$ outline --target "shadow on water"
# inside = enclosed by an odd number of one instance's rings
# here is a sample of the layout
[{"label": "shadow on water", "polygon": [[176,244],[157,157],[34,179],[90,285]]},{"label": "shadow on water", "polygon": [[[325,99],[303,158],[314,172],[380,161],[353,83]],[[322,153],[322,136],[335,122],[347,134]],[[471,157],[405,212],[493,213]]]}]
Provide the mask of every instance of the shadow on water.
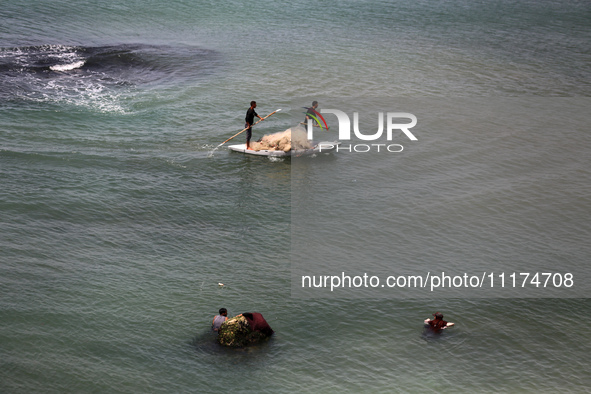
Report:
[{"label": "shadow on water", "polygon": [[217,341],[217,333],[207,330],[207,331],[199,333],[193,338],[190,344],[198,355],[219,356],[242,357],[266,356],[269,352],[273,343],[273,336],[270,338],[258,344],[244,347],[229,347],[220,345]]},{"label": "shadow on water", "polygon": [[[425,324],[422,331],[421,335],[421,339],[429,343],[449,343],[458,344],[458,336],[459,334],[456,327],[444,329],[445,330],[436,330],[429,326],[430,325]],[[459,341],[462,342],[462,340]]]},{"label": "shadow on water", "polygon": [[[285,156],[281,157],[273,156],[263,156],[251,155],[235,152],[229,152],[229,157],[233,159],[236,158],[250,162],[262,162],[283,163],[290,164],[297,161],[299,163],[312,163],[333,162],[339,159],[335,153],[324,153],[302,156]],[[208,158],[215,157],[214,154],[218,148],[216,148],[208,153]]]}]

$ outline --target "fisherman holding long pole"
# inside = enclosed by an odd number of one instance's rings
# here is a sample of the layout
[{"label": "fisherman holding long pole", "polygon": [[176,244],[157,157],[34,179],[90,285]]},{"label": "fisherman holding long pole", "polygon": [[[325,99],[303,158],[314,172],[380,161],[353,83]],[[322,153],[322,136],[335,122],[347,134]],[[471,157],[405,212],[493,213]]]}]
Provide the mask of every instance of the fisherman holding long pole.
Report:
[{"label": "fisherman holding long pole", "polygon": [[[220,147],[237,136],[245,131],[248,131],[247,136],[247,141],[246,145],[247,149],[251,150],[250,147],[250,140],[252,135],[251,128],[254,124],[255,125],[269,117],[278,112],[282,109],[278,109],[263,118],[261,118],[254,110],[256,107],[256,102],[252,100],[251,106],[247,112],[245,128],[231,137],[227,139],[211,151],[208,157],[213,157],[213,153]],[[253,124],[254,116],[258,116],[260,120]]]},{"label": "fisherman holding long pole", "polygon": [[250,151],[250,142],[252,135],[252,127],[254,120],[254,116],[258,117],[261,121],[265,119],[261,117],[255,112],[256,105],[257,107],[256,101],[251,101],[250,106],[246,113],[245,121],[246,137],[246,149]]}]

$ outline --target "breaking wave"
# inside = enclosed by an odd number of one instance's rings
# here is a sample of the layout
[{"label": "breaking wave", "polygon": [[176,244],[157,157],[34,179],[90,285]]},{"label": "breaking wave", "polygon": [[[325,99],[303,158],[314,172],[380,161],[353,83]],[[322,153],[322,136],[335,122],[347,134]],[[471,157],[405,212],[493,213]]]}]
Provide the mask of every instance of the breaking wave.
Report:
[{"label": "breaking wave", "polygon": [[58,45],[43,45],[11,48],[0,48],[0,100],[22,99],[39,102],[56,102],[96,108],[101,111],[123,111],[122,99],[140,89],[142,85],[155,83],[159,85],[176,84],[189,80],[193,81],[211,74],[218,67],[219,57],[214,51],[191,47],[151,46],[147,45],[124,45],[93,47]]},{"label": "breaking wave", "polygon": [[82,67],[85,63],[85,61],[81,60],[82,61],[77,61],[73,63],[69,64],[61,64],[50,66],[50,70],[55,71],[68,71],[76,69]]}]

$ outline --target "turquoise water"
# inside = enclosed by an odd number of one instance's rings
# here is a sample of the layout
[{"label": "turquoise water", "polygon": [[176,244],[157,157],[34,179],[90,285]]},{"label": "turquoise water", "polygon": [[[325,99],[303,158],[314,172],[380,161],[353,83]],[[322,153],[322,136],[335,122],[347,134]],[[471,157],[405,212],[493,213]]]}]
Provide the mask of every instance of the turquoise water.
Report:
[{"label": "turquoise water", "polygon": [[[9,0],[0,7],[0,392],[212,392],[230,388],[248,392],[407,392],[453,390],[461,392],[585,392],[590,383],[589,326],[584,322],[591,310],[588,298],[479,298],[470,296],[410,299],[380,295],[361,299],[292,294],[291,243],[293,176],[326,177],[348,184],[344,189],[317,189],[329,196],[309,211],[327,206],[336,214],[350,211],[345,196],[362,210],[385,194],[396,192],[401,205],[391,207],[402,221],[384,223],[395,232],[432,237],[428,247],[401,250],[403,267],[414,261],[425,264],[440,256],[482,256],[478,269],[493,257],[510,263],[520,254],[525,262],[541,257],[546,267],[563,263],[584,274],[589,251],[589,140],[581,126],[587,118],[578,112],[559,112],[572,119],[556,133],[529,127],[527,121],[514,127],[491,114],[463,118],[462,130],[472,130],[470,137],[458,142],[457,133],[428,137],[433,128],[419,129],[419,145],[404,144],[407,151],[379,163],[380,184],[351,170],[360,156],[345,153],[305,161],[306,173],[289,160],[244,157],[221,148],[208,158],[212,148],[241,129],[249,100],[257,100],[260,115],[284,109],[255,128],[254,136],[287,129],[310,100],[318,98],[324,108],[335,106],[339,97],[354,101],[362,114],[372,110],[377,97],[385,107],[405,106],[405,98],[426,97],[460,105],[458,98],[541,98],[577,100],[579,108],[591,91],[590,33],[591,7],[581,1],[412,2],[165,2],[45,2]],[[208,330],[213,317],[222,305],[232,314],[260,311],[277,333],[269,343],[241,350],[219,348]],[[456,230],[465,226],[478,237],[477,224],[490,239],[511,244],[506,250],[484,242],[467,251]],[[421,322],[438,309],[457,326],[439,336],[425,331]],[[500,132],[478,139],[482,117]],[[353,243],[334,252],[355,256],[359,245]],[[322,239],[329,223],[324,223],[311,238]],[[498,156],[486,150],[494,145]]]}]

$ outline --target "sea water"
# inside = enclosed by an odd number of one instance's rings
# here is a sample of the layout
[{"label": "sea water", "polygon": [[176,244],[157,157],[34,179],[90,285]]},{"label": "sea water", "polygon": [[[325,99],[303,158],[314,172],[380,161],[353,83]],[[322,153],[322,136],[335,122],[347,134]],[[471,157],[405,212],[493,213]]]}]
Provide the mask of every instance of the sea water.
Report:
[{"label": "sea water", "polygon": [[[398,254],[370,255],[367,261],[386,269],[424,267],[438,261],[474,262],[480,271],[488,262],[538,259],[561,272],[561,262],[583,274],[589,254],[589,138],[581,128],[581,112],[566,114],[579,121],[549,130],[505,123],[492,114],[462,117],[462,129],[473,133],[430,136],[419,113],[418,146],[404,140],[405,150],[396,156],[365,156],[344,151],[303,161],[249,157],[213,148],[243,128],[246,109],[256,99],[260,116],[284,109],[254,128],[254,138],[289,128],[315,98],[322,108],[336,108],[343,99],[366,120],[374,116],[375,100],[393,110],[415,98],[469,105],[475,96],[484,106],[509,97],[518,108],[520,98],[550,107],[564,98],[583,108],[591,90],[590,5],[579,1],[435,1],[219,2],[207,1],[47,2],[6,0],[0,10],[0,392],[216,392],[224,389],[251,392],[406,392],[452,390],[463,392],[585,392],[590,384],[589,327],[590,302],[585,298],[439,296],[412,298],[397,294],[324,296],[294,287],[292,272],[292,224],[302,223],[294,208],[294,184],[319,193],[306,213],[317,211],[324,223],[306,223],[311,240],[328,240],[343,232],[350,242],[341,249],[325,244],[332,254],[358,257],[377,231],[374,222],[349,214],[378,206],[391,215],[380,225],[401,237],[431,241],[384,247]],[[208,329],[219,307],[227,307],[230,315],[251,311],[261,312],[277,334],[267,343],[246,349],[220,349]],[[438,310],[457,326],[438,335],[424,329],[422,321]],[[310,253],[303,267],[315,267],[320,252],[310,243]],[[480,133],[483,116],[496,134]],[[315,131],[316,135],[336,138],[337,130]],[[339,228],[330,225],[331,214],[338,218]],[[323,190],[318,179],[331,180]],[[357,227],[364,233],[346,234]]]}]

